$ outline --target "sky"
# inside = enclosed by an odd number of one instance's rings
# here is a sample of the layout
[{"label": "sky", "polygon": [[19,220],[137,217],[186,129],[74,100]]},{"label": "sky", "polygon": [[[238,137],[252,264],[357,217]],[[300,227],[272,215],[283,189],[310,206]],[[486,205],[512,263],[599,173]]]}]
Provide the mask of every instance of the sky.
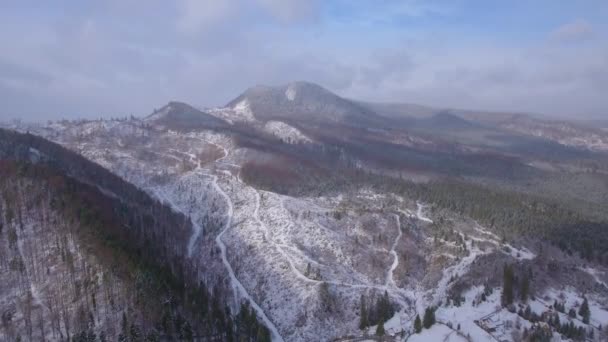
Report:
[{"label": "sky", "polygon": [[201,107],[222,106],[251,86],[259,84],[279,85],[298,80],[315,82],[343,96],[372,101],[404,102],[443,107],[542,113],[550,116],[580,118],[608,118],[608,0],[555,1],[551,0],[520,1],[460,0],[325,0],[54,0],[0,0],[0,119],[51,120],[62,119],[137,116],[147,115],[173,99]]}]

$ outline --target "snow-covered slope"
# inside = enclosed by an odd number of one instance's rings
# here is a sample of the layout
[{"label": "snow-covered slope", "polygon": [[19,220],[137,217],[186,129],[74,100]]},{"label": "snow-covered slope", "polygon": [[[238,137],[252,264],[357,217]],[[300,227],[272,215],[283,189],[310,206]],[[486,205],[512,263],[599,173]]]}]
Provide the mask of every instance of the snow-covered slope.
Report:
[{"label": "snow-covered slope", "polygon": [[256,118],[254,116],[249,103],[247,99],[245,99],[231,107],[227,107],[213,108],[208,110],[209,114],[213,115],[222,119],[232,124],[234,123],[241,122],[251,123],[256,121]]},{"label": "snow-covered slope", "polygon": [[295,143],[307,143],[312,141],[310,139],[296,128],[285,123],[280,121],[270,121],[265,124],[264,129],[278,138],[286,142]]},{"label": "snow-covered slope", "polygon": [[562,121],[545,121],[522,118],[517,118],[519,119],[507,121],[501,124],[502,128],[520,133],[551,140],[567,146],[583,148],[593,151],[605,152],[608,151],[608,133],[601,129],[595,129],[590,127],[586,127]]},{"label": "snow-covered slope", "polygon": [[[414,199],[363,189],[330,197],[292,197],[257,189],[243,182],[240,175],[242,165],[261,156],[258,152],[236,146],[228,135],[203,129],[187,132],[148,126],[147,121],[132,120],[96,123],[65,123],[44,128],[39,132],[97,162],[191,218],[194,227],[188,248],[189,261],[216,275],[215,279],[205,279],[208,283],[221,282],[232,290],[230,305],[236,308],[242,301],[247,301],[273,333],[276,341],[327,341],[342,336],[361,337],[368,331],[359,329],[360,300],[363,296],[372,303],[386,292],[396,312],[387,330],[391,334],[411,334],[414,317],[430,306],[439,306],[436,317],[446,323],[411,339],[441,336],[456,341],[469,334],[482,341],[488,336],[473,322],[495,311],[500,290],[497,286],[484,304],[472,305],[485,279],[473,279],[463,291],[466,304],[459,306],[447,304],[461,285],[457,280],[476,270],[490,260],[524,264],[533,262],[539,254],[530,247],[514,243],[508,243],[472,220],[438,210],[428,203],[421,203]],[[294,127],[280,121],[268,121],[263,127],[283,140],[307,143],[307,138]],[[230,109],[208,110],[209,114],[230,122],[258,119],[248,113],[240,98]],[[288,87],[280,93],[284,100],[298,102],[302,90],[296,87],[293,94]],[[505,313],[498,316],[500,320],[516,319],[513,315]],[[456,323],[461,323],[461,333],[457,332]],[[494,269],[487,274],[501,274]]]}]

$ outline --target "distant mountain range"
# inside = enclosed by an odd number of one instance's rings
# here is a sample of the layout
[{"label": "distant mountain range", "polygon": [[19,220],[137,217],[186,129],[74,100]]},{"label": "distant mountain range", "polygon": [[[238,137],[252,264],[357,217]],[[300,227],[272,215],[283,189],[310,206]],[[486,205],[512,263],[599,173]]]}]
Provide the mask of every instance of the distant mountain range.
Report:
[{"label": "distant mountain range", "polygon": [[312,125],[319,125],[369,129],[393,130],[397,129],[406,132],[418,132],[423,131],[433,135],[454,136],[455,131],[476,130],[487,136],[499,134],[521,134],[549,140],[563,145],[595,151],[608,151],[608,134],[601,123],[597,126],[598,122],[588,123],[553,120],[549,120],[526,114],[444,109],[439,109],[411,104],[360,102],[341,97],[316,84],[305,82],[295,82],[282,86],[257,86],[250,88],[223,107],[206,110],[200,110],[183,103],[171,102],[145,119],[174,129],[225,128],[228,123],[239,122],[255,123],[261,126],[268,122],[277,121],[301,130]]}]

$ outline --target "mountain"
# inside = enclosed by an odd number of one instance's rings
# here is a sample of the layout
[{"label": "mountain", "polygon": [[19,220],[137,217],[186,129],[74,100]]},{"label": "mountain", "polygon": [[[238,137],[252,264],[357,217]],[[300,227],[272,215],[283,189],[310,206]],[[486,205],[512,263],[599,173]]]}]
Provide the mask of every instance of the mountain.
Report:
[{"label": "mountain", "polygon": [[551,120],[540,120],[527,117],[517,117],[501,123],[500,127],[506,130],[526,135],[538,137],[557,142],[563,145],[585,149],[600,152],[608,152],[608,132],[600,127],[595,127],[575,122]]},{"label": "mountain", "polygon": [[145,118],[145,121],[166,127],[167,129],[182,130],[215,129],[225,127],[227,126],[227,122],[217,117],[204,112],[184,103],[173,101],[162,107],[161,109],[157,110]]},{"label": "mountain", "polygon": [[399,119],[408,118],[423,118],[432,116],[442,111],[443,109],[409,103],[392,103],[370,102],[357,101],[360,105],[381,115],[386,117]]},{"label": "mountain", "polygon": [[437,114],[449,112],[454,115],[473,122],[477,122],[488,125],[495,125],[501,122],[511,120],[520,117],[537,117],[536,115],[530,114],[499,112],[475,110],[469,110],[453,108],[447,108],[435,107],[410,103],[398,103],[358,102],[363,106],[370,109],[383,116],[400,119],[409,118],[427,118]]},{"label": "mountain", "polygon": [[350,125],[358,126],[370,124],[377,124],[384,121],[375,113],[354,102],[336,95],[316,84],[305,82],[295,82],[276,87],[264,86],[256,86],[248,89],[242,94],[228,103],[227,107],[234,109],[249,107],[255,118],[262,121],[277,120],[302,121],[331,122],[338,122]]},{"label": "mountain", "polygon": [[[279,87],[252,87],[225,107],[198,110],[188,105],[171,103],[151,117],[141,119],[60,121],[36,126],[15,123],[12,128],[29,134],[7,132],[0,136],[0,173],[9,158],[21,163],[51,167],[73,183],[68,189],[82,189],[85,195],[73,197],[68,208],[78,214],[66,216],[57,224],[45,219],[19,233],[17,207],[35,207],[53,180],[28,167],[12,166],[9,180],[0,186],[0,198],[20,196],[22,205],[12,206],[10,227],[18,230],[19,243],[0,231],[0,266],[9,269],[16,247],[56,240],[64,228],[84,217],[91,223],[89,211],[81,211],[81,203],[95,203],[119,223],[93,225],[101,239],[87,236],[79,246],[82,255],[90,251],[85,241],[105,241],[105,231],[123,233],[125,238],[108,240],[129,252],[137,263],[166,269],[172,296],[143,294],[116,311],[119,333],[122,311],[145,332],[189,331],[214,340],[275,341],[369,341],[383,326],[386,341],[458,339],[477,341],[520,341],[526,336],[551,335],[554,340],[601,339],[608,331],[608,247],[608,155],[584,145],[572,146],[560,136],[547,135],[557,123],[527,116],[428,109],[394,104],[367,106],[363,102],[343,98],[313,84],[298,82]],[[142,313],[141,298],[171,298],[167,315],[152,302],[146,312],[161,315],[162,330]],[[0,303],[17,303],[11,333],[29,334],[19,301],[0,294]],[[28,287],[45,301],[49,281],[36,282],[41,272],[29,271],[33,280],[20,287],[26,300]],[[137,272],[117,286],[137,295],[140,283],[150,272]],[[22,254],[26,269],[43,262],[29,246]],[[11,284],[19,283],[19,260],[11,276]],[[36,209],[26,217],[47,218],[43,209]],[[77,313],[86,303],[81,299],[68,306]],[[106,325],[93,311],[96,332]],[[39,181],[31,191],[20,177]],[[416,334],[416,315],[427,327]],[[573,136],[594,132],[579,125]],[[42,226],[53,227],[52,235],[40,235]],[[419,112],[414,117],[398,114],[408,109]],[[106,265],[100,262],[96,272],[105,272]],[[61,247],[53,260],[62,261]],[[120,258],[120,265],[132,265]]]},{"label": "mountain", "polygon": [[473,129],[476,125],[472,122],[471,122],[451,113],[450,111],[442,111],[428,118],[419,119],[416,123],[420,127],[430,128],[440,130],[460,130]]},{"label": "mountain", "polygon": [[[443,109],[406,103],[380,103],[358,102],[363,106],[376,112],[380,115],[397,120],[403,124],[418,128],[431,129],[435,126],[439,132],[444,129],[471,129],[473,125],[477,125],[483,135],[514,135],[508,139],[517,139],[517,135],[540,138],[570,147],[581,148],[593,151],[608,152],[608,130],[602,122],[584,122],[560,120],[554,120],[541,115],[517,113],[482,111],[457,109]],[[482,132],[489,129],[493,131]]]}]

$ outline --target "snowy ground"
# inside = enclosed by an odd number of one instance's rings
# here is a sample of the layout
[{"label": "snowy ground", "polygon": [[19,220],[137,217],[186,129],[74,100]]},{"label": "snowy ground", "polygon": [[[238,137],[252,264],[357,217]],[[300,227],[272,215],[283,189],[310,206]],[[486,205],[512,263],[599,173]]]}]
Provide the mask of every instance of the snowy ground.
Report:
[{"label": "snowy ground", "polygon": [[467,342],[466,338],[458,334],[458,332],[444,325],[440,324],[437,324],[430,328],[432,329],[425,330],[419,334],[412,335],[407,341],[412,342],[426,342],[433,341],[456,342]]}]

